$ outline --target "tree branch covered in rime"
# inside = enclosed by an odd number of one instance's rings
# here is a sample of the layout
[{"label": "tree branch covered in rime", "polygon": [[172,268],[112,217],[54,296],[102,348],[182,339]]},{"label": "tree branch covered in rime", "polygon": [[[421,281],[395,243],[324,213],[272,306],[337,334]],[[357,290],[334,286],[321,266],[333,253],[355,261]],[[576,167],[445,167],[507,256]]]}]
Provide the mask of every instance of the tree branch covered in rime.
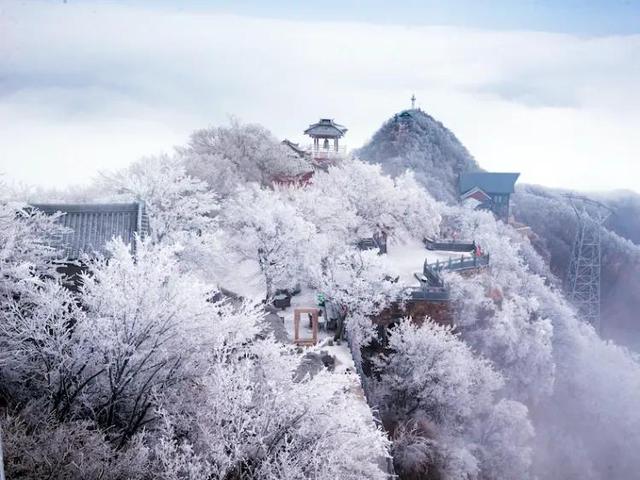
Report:
[{"label": "tree branch covered in rime", "polygon": [[[174,479],[197,478],[385,478],[378,461],[386,456],[387,442],[383,433],[376,428],[368,409],[359,404],[350,390],[350,380],[323,373],[300,382],[293,379],[300,356],[269,338],[262,338],[262,310],[249,304],[238,305],[210,301],[215,291],[180,265],[178,247],[138,243],[134,259],[127,246],[117,241],[111,246],[109,259],[91,260],[78,299],[53,281],[34,287],[30,317],[11,305],[0,326],[0,344],[12,354],[0,367],[4,395],[12,409],[3,419],[3,427],[13,446],[6,451],[8,474],[35,478],[63,476],[78,479],[94,475],[106,478]],[[77,456],[80,444],[89,449],[82,457]],[[58,438],[59,445],[49,445],[49,437]],[[33,449],[34,454],[25,457],[23,448]],[[336,442],[348,448],[334,449]]]},{"label": "tree branch covered in rime", "polygon": [[230,230],[233,237],[231,248],[243,258],[256,260],[265,279],[266,291],[266,298],[271,298],[277,288],[291,288],[303,280],[306,266],[319,262],[319,249],[323,247],[322,239],[317,237],[315,226],[299,216],[295,206],[285,203],[277,193],[254,186],[240,191],[226,203],[223,215],[224,227]]},{"label": "tree branch covered in rime", "polygon": [[[54,264],[59,252],[49,246],[62,232],[55,220],[17,204],[0,202],[0,412],[8,478],[125,479],[386,479],[381,466],[391,450],[400,478],[491,480],[636,478],[640,445],[640,362],[637,355],[598,337],[565,300],[548,265],[528,239],[487,213],[435,202],[455,199],[457,175],[478,166],[452,134],[425,113],[415,110],[389,121],[360,154],[369,161],[385,161],[383,168],[352,159],[314,174],[311,183],[302,187],[273,186],[272,176],[309,171],[309,164],[287,151],[264,127],[238,124],[198,131],[175,155],[149,158],[104,179],[91,190],[99,200],[145,201],[153,235],[132,250],[116,240],[106,258],[87,260],[80,292],[66,291]],[[374,335],[371,317],[402,298],[403,285],[393,277],[392,257],[356,249],[360,239],[383,235],[395,249],[441,232],[475,241],[490,257],[490,266],[467,275],[442,273],[450,291],[454,330],[421,318],[402,321],[389,330],[389,341],[367,382],[391,440],[374,424],[371,412],[354,387],[354,377],[324,371],[301,379],[295,374],[302,355],[264,334],[264,305],[244,300],[220,301],[219,287],[243,287],[256,280],[244,298],[270,299],[278,289],[300,286],[306,294],[321,293],[342,308],[347,332],[357,355]],[[630,258],[635,247],[611,237],[614,246]],[[545,211],[529,217],[544,224]],[[418,272],[428,253],[414,260]],[[521,203],[537,200],[520,195]]]},{"label": "tree branch covered in rime", "polygon": [[297,174],[308,170],[308,163],[299,158],[293,158],[289,149],[281,144],[269,131],[260,125],[250,124],[243,124],[232,118],[229,126],[212,128],[195,131],[186,146],[178,148],[178,153],[183,160],[189,174],[204,180],[214,192],[224,197],[233,192],[238,186],[247,182],[255,182],[268,187],[273,177],[279,174]]},{"label": "tree branch covered in rime", "polygon": [[357,160],[347,160],[338,166],[330,168],[327,172],[317,172],[310,187],[293,194],[305,217],[317,223],[322,232],[342,232],[342,239],[373,235],[378,232],[384,232],[393,239],[401,242],[407,236],[420,238],[433,236],[437,233],[440,217],[435,202],[417,183],[410,171],[394,179],[381,174],[380,166],[369,165]]},{"label": "tree branch covered in rime", "polygon": [[403,478],[415,478],[420,475],[430,478],[456,479],[461,478],[528,478],[531,461],[530,443],[533,435],[533,429],[527,418],[527,407],[517,402],[497,399],[503,384],[502,377],[487,360],[475,356],[471,349],[448,327],[439,325],[427,320],[418,326],[407,318],[392,330],[386,355],[376,362],[376,370],[379,377],[374,395],[381,410],[383,420],[394,436],[394,455],[396,468]]},{"label": "tree branch covered in rime", "polygon": [[56,216],[48,216],[21,203],[0,201],[0,295],[3,302],[18,294],[27,295],[31,290],[34,284],[39,284],[43,278],[57,276],[53,262],[60,256],[60,251],[51,245],[66,231],[56,223]]},{"label": "tree branch covered in rime", "polygon": [[211,191],[203,180],[189,176],[182,161],[174,156],[164,155],[142,159],[125,170],[112,174],[102,174],[102,188],[113,195],[113,198],[140,201],[144,202],[146,212],[149,216],[151,234],[155,241],[168,242],[180,239],[186,233],[199,235],[216,229],[216,218],[219,208],[218,196]]}]

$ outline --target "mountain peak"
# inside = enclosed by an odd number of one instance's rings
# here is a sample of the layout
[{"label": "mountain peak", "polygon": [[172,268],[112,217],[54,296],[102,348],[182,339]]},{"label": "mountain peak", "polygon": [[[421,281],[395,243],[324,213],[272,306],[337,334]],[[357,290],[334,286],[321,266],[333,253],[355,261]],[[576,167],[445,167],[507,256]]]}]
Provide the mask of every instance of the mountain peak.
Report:
[{"label": "mountain peak", "polygon": [[424,185],[436,199],[453,203],[457,197],[456,186],[459,173],[481,169],[476,161],[454,134],[441,123],[421,109],[407,109],[396,114],[385,122],[368,143],[359,150],[358,154],[361,159],[370,163],[377,163],[381,165],[384,172],[393,176],[399,175],[409,168],[414,170],[416,179]]}]

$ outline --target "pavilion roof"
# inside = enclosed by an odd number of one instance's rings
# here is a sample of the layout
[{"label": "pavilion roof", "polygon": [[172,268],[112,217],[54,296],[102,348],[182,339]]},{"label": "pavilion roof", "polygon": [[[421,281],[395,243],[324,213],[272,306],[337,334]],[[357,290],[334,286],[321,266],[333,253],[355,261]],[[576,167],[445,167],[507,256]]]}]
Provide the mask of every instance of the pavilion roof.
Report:
[{"label": "pavilion roof", "polygon": [[521,173],[476,172],[461,174],[459,180],[459,193],[463,194],[476,187],[489,194],[509,194],[514,192],[514,186],[520,174]]},{"label": "pavilion roof", "polygon": [[147,234],[149,229],[148,220],[142,203],[115,203],[111,204],[31,204],[32,207],[50,215],[61,213],[56,221],[69,230],[60,237],[52,240],[52,246],[63,248],[63,258],[67,260],[76,260],[81,258],[84,254],[93,255],[106,253],[106,244],[114,238],[119,238],[134,251],[136,234],[143,238]]},{"label": "pavilion roof", "polygon": [[314,137],[325,138],[340,138],[347,132],[347,128],[339,124],[335,123],[333,119],[327,119],[325,118],[316,123],[309,126],[304,132],[304,134]]}]

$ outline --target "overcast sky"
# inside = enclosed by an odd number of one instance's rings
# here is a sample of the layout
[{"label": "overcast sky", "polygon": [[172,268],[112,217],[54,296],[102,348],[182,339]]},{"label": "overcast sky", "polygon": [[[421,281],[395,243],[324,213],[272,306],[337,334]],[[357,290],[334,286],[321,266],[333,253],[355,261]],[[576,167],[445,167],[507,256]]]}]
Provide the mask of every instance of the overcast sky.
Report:
[{"label": "overcast sky", "polygon": [[320,117],[331,117],[350,128],[345,140],[349,148],[360,147],[388,117],[410,105],[409,99],[414,92],[419,106],[453,131],[485,169],[522,172],[521,181],[589,190],[624,188],[640,190],[640,6],[638,1],[436,1],[326,0],[322,2],[246,1],[141,1],[115,2],[62,0],[49,2],[0,0],[0,170],[8,180],[55,187],[88,182],[99,170],[119,168],[144,155],[165,152],[182,143],[193,129],[225,123],[230,115],[266,126],[278,137],[306,143],[301,131]]}]

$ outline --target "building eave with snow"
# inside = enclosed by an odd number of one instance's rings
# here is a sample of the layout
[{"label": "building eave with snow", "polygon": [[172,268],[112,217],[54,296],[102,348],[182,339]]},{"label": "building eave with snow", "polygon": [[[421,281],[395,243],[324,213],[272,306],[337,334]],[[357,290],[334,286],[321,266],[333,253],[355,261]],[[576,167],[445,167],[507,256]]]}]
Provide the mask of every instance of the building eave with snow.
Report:
[{"label": "building eave with snow", "polygon": [[468,172],[460,175],[459,180],[458,190],[461,202],[475,207],[490,210],[499,218],[508,222],[510,211],[509,206],[511,194],[515,192],[515,184],[520,174],[508,172]]},{"label": "building eave with snow", "polygon": [[79,274],[84,270],[83,259],[108,255],[107,244],[114,239],[119,239],[129,246],[131,253],[135,254],[136,238],[144,239],[149,232],[149,221],[142,202],[131,203],[87,204],[31,204],[31,207],[48,215],[57,215],[56,221],[64,228],[64,232],[55,238],[46,239],[51,246],[60,250],[59,265],[58,270],[68,279],[70,289],[77,289],[79,285]]},{"label": "building eave with snow", "polygon": [[135,252],[135,241],[136,235],[142,239],[147,235],[149,229],[148,218],[145,212],[144,203],[84,204],[31,204],[33,208],[49,215],[58,214],[57,222],[67,230],[57,239],[50,239],[51,245],[61,250],[61,259],[68,261],[80,260],[86,255],[90,256],[103,255],[107,253],[106,245],[112,240],[118,238],[131,247],[131,252]]},{"label": "building eave with snow", "polygon": [[310,156],[308,152],[303,149],[298,143],[295,143],[285,138],[281,143],[286,147],[288,147],[288,151],[292,157],[294,157],[302,159],[306,159]]},{"label": "building eave with snow", "polygon": [[347,128],[335,122],[333,119],[323,118],[318,122],[310,125],[304,132],[305,135],[308,135],[313,138],[328,138],[326,139],[340,138],[347,132]]}]

